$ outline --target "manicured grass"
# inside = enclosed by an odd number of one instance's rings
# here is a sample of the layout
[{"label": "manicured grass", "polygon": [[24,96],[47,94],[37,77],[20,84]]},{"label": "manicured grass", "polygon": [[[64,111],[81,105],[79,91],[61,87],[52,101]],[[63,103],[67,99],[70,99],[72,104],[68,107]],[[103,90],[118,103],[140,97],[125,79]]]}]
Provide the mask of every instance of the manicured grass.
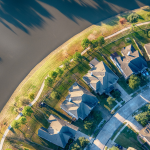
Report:
[{"label": "manicured grass", "polygon": [[113,110],[111,109],[115,107],[117,103],[116,103],[114,100],[110,106],[107,101],[108,96],[104,94],[100,95],[102,96],[97,95],[98,100],[100,101],[100,105],[101,105],[110,111]]},{"label": "manicured grass", "polygon": [[[91,135],[92,135],[94,131],[97,126],[102,120],[103,118],[101,116],[101,112],[93,109],[90,114],[89,114],[87,118],[86,117],[84,121],[83,121],[80,119],[76,120],[78,121],[73,122],[73,125],[78,126],[80,131],[90,136]],[[92,127],[87,129],[84,127],[86,123],[87,122],[92,122],[93,123]]]},{"label": "manicured grass", "polygon": [[121,129],[125,124],[121,124],[119,127],[114,133],[111,138],[112,141],[114,138]]},{"label": "manicured grass", "polygon": [[132,147],[138,150],[142,150],[141,146],[142,146],[137,139],[138,134],[134,131],[133,131],[131,127],[125,127],[124,129],[120,134],[115,141],[116,143],[126,148],[131,147]]},{"label": "manicured grass", "polygon": [[129,87],[125,79],[123,78],[125,77],[121,77],[120,79],[119,77],[118,84],[129,94],[130,94],[134,92],[134,90]]}]

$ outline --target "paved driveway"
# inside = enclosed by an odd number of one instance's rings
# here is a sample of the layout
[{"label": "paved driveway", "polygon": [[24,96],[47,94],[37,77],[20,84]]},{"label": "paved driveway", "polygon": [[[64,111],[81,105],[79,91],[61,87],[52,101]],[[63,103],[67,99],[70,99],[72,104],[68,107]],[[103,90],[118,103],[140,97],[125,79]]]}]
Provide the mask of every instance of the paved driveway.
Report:
[{"label": "paved driveway", "polygon": [[[144,104],[145,104],[150,101],[150,91],[148,88],[148,90],[144,92],[140,95],[137,96],[128,102],[120,109],[117,112],[106,124],[103,129],[102,129],[93,143],[91,147],[91,150],[103,150],[107,142],[111,137],[117,128],[126,120],[133,122],[135,122],[131,119],[133,118],[129,118],[129,120],[128,119],[128,117],[132,115],[133,112],[139,108]],[[139,129],[141,128],[139,127],[138,127]]]},{"label": "paved driveway", "polygon": [[18,85],[31,70],[31,69],[51,52],[58,47],[63,43],[76,34],[83,30],[89,26],[107,18],[128,10],[131,10],[146,5],[150,5],[150,1],[148,0],[107,0],[0,0],[0,55],[1,59],[0,64],[0,100],[1,104],[0,107],[0,111],[8,100]]}]

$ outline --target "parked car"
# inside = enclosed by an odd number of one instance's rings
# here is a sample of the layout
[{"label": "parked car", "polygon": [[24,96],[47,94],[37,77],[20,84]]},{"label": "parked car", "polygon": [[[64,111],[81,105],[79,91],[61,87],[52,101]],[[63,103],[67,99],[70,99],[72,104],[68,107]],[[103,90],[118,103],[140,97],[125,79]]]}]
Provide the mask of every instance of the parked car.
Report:
[{"label": "parked car", "polygon": [[144,76],[146,76],[145,72],[143,71],[140,73]]},{"label": "parked car", "polygon": [[121,150],[124,148],[120,145],[118,144],[115,144],[115,147],[119,148]]}]

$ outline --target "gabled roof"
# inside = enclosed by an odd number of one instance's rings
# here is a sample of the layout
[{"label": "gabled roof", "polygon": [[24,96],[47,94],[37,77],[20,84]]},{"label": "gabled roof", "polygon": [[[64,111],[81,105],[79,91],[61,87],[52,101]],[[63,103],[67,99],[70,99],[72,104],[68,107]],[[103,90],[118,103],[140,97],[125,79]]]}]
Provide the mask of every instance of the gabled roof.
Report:
[{"label": "gabled roof", "polygon": [[94,67],[90,69],[88,72],[83,78],[87,84],[90,84],[96,91],[97,92],[101,94],[105,92],[105,93],[109,93],[112,89],[113,88],[113,84],[118,80],[118,78],[110,69],[105,63],[101,61],[100,63],[95,57],[94,61],[95,60],[94,62],[97,61],[97,63],[91,65]]},{"label": "gabled roof", "polygon": [[150,43],[148,43],[144,45],[145,48],[148,54],[150,55]]},{"label": "gabled roof", "polygon": [[83,120],[88,116],[91,111],[92,108],[97,105],[98,101],[96,97],[92,94],[77,83],[76,82],[70,87],[69,91],[69,95],[65,98],[67,99],[62,103],[61,108],[65,110],[67,112],[72,114],[77,118],[81,118]]},{"label": "gabled roof", "polygon": [[41,127],[38,131],[38,136],[39,136],[50,142],[63,148],[65,147],[68,142],[69,139],[74,137],[78,128],[73,125],[72,125],[65,121],[55,116],[51,115],[48,120],[51,123],[48,129],[47,129],[43,127]]},{"label": "gabled roof", "polygon": [[134,49],[135,48],[131,45],[128,46],[123,48],[122,51],[121,51],[124,56],[123,57],[119,56],[121,57],[115,57],[114,60],[115,61],[119,64],[124,73],[126,79],[127,78],[131,75],[131,74],[140,72],[141,71],[146,67],[147,69],[147,63],[138,51]]}]

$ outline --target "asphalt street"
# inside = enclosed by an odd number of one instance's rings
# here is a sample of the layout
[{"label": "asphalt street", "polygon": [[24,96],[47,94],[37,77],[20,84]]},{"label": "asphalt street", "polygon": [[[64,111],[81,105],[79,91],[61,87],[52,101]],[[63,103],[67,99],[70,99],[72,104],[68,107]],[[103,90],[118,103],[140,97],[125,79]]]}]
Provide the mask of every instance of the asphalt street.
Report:
[{"label": "asphalt street", "polygon": [[0,65],[0,112],[4,106],[9,99],[12,94],[19,84],[33,68],[37,64],[50,53],[70,38],[84,29],[91,25],[110,17],[122,12],[133,9],[138,8],[145,5],[150,5],[150,0],[86,0],[0,0]]},{"label": "asphalt street", "polygon": [[[150,102],[150,95],[149,93],[150,89],[148,89],[148,90],[137,96],[128,102],[121,108],[120,108],[114,116],[107,122],[98,135],[93,143],[91,147],[91,150],[103,150],[107,142],[111,137],[118,127],[125,121],[127,121],[135,124],[136,126],[135,120],[134,122],[132,118],[131,120],[131,116],[133,113],[135,111],[143,105],[149,102]],[[137,124],[137,128],[138,130],[138,126]]]}]

